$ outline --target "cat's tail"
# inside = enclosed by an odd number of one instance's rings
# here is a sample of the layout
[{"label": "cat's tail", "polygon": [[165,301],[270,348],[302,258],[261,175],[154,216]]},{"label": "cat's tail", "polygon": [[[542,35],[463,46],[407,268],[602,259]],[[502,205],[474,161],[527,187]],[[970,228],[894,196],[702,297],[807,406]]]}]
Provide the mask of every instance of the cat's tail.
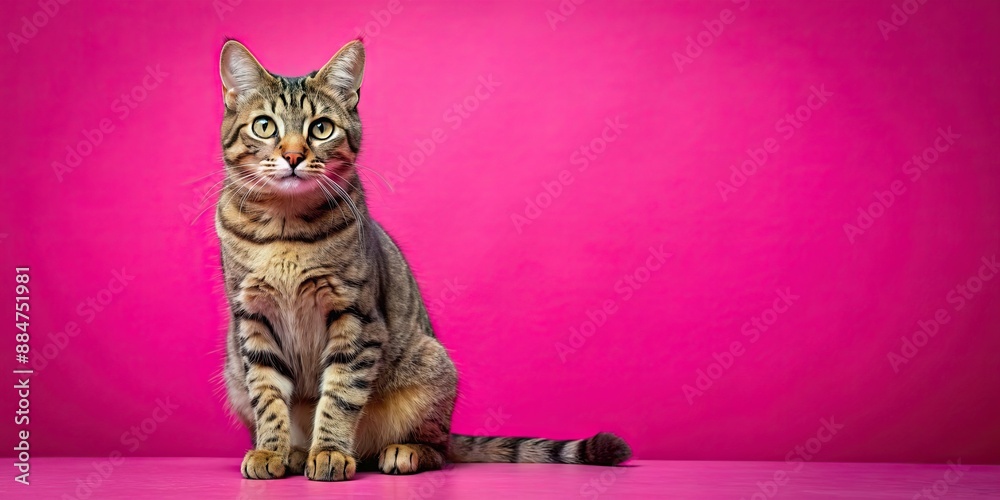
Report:
[{"label": "cat's tail", "polygon": [[631,458],[631,449],[623,439],[612,433],[600,433],[592,437],[578,440],[555,440],[536,438],[471,436],[452,434],[450,442],[449,461],[457,463],[477,462],[498,463],[552,463],[615,466]]}]

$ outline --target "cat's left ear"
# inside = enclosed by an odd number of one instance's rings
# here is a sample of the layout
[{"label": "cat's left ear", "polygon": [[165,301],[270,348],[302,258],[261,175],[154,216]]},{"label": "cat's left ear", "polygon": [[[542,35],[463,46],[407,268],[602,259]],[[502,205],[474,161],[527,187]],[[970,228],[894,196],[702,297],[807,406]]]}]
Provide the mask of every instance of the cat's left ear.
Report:
[{"label": "cat's left ear", "polygon": [[360,40],[350,42],[340,49],[326,65],[317,72],[316,78],[346,98],[348,110],[354,110],[357,106],[359,99],[364,70],[365,55],[364,46]]}]

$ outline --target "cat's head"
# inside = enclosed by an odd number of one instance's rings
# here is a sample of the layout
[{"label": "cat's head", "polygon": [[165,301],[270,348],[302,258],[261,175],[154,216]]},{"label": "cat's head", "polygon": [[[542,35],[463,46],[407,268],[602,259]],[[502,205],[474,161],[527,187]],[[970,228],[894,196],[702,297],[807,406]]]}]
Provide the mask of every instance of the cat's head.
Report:
[{"label": "cat's head", "polygon": [[225,110],[221,136],[227,175],[240,187],[258,193],[280,196],[296,196],[333,190],[330,181],[344,186],[353,174],[354,163],[360,147],[361,125],[357,110],[364,67],[364,49],[361,41],[352,41],[339,50],[328,63],[319,70],[302,77],[282,77],[266,71],[247,48],[238,42],[230,40],[223,47],[221,54],[221,72]]}]

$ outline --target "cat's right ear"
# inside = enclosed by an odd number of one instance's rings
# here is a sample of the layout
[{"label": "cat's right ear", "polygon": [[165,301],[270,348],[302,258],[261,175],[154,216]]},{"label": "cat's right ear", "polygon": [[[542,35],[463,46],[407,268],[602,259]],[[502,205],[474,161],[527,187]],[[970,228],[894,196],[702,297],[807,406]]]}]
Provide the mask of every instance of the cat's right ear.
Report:
[{"label": "cat's right ear", "polygon": [[237,102],[240,96],[259,88],[272,78],[245,46],[234,40],[227,41],[221,50],[220,70],[223,86],[223,94],[226,107],[232,110],[236,109]]}]

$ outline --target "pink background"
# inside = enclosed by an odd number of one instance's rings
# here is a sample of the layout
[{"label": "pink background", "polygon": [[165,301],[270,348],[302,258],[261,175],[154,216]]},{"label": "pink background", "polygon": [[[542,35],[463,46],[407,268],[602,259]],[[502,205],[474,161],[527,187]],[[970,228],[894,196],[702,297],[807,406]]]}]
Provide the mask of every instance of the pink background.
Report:
[{"label": "pink background", "polygon": [[[40,369],[31,381],[31,447],[35,455],[188,455],[240,457],[248,436],[225,414],[218,380],[225,317],[211,209],[190,223],[220,171],[219,125],[222,108],[217,62],[224,35],[239,38],[274,72],[295,75],[317,68],[368,23],[368,67],[360,108],[366,129],[361,163],[394,178],[395,193],[368,181],[373,213],[400,241],[424,290],[439,336],[452,353],[463,377],[454,431],[570,438],[605,430],[623,434],[641,459],[781,459],[816,436],[824,418],[843,426],[815,455],[815,460],[999,462],[1000,279],[987,280],[959,311],[949,299],[950,290],[969,281],[1000,246],[998,75],[1000,2],[928,2],[883,38],[878,21],[892,22],[892,0],[805,2],[669,2],[585,2],[550,25],[559,2],[270,2],[247,0],[217,13],[226,0],[162,2],[69,2],[22,45],[2,47],[5,151],[0,222],[4,265],[0,304],[13,303],[13,266],[31,266],[31,353]],[[950,320],[896,372],[888,357],[941,308]],[[777,149],[724,201],[717,186],[770,137]],[[950,127],[959,136],[915,182],[903,165]],[[103,122],[111,130],[61,182],[52,166]],[[904,189],[852,243],[844,229],[894,184]],[[5,2],[2,30],[16,32],[40,9],[35,1]],[[706,24],[724,30],[679,70],[674,58]],[[142,84],[149,66],[168,74],[152,87],[126,116],[117,99]],[[571,337],[607,300],[614,312],[587,337]],[[782,117],[811,102],[816,108],[789,137]],[[400,159],[434,143],[434,148],[413,170],[400,173]],[[780,288],[798,296],[783,314],[769,313]],[[753,342],[744,324],[761,316],[774,323]],[[526,197],[545,205],[520,227],[511,218],[526,211]],[[684,385],[697,386],[700,370],[713,375],[701,395],[686,397]],[[115,269],[134,276],[117,294],[107,291]],[[3,335],[1,360],[13,365],[13,335]],[[3,414],[11,415],[17,403],[10,387],[3,394]],[[16,429],[5,415],[0,433],[11,444]],[[662,263],[647,259],[652,246],[672,255]],[[822,103],[811,96],[813,86],[833,93]],[[91,315],[88,296],[109,302]],[[604,131],[608,119],[626,126],[616,134]],[[164,419],[157,398],[177,406]],[[582,172],[582,146],[595,151]],[[720,353],[741,342],[731,363]],[[555,189],[563,169],[573,181]],[[560,357],[561,343],[576,349]],[[495,88],[476,88],[491,77]]]}]

